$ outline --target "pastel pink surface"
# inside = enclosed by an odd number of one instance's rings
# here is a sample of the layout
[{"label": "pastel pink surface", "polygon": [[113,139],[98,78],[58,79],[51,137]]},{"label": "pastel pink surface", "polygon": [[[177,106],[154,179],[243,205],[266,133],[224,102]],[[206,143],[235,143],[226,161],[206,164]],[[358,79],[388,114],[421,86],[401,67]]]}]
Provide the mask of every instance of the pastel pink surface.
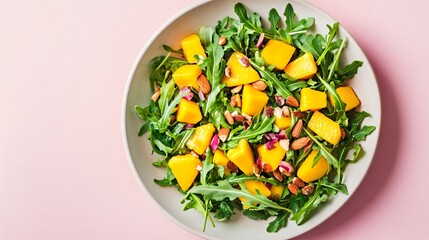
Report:
[{"label": "pastel pink surface", "polygon": [[[197,1],[193,0],[135,1],[58,1],[41,0],[37,1],[10,1],[2,3],[0,10],[0,133],[0,239],[200,239],[172,223],[141,189],[131,170],[123,148],[120,123],[123,92],[131,66],[142,47],[161,25],[178,12]],[[367,55],[377,75],[382,97],[382,126],[379,146],[372,166],[362,184],[350,200],[334,215],[315,229],[303,235],[298,239],[422,239],[428,235],[429,210],[425,205],[429,200],[427,171],[429,164],[424,148],[429,131],[425,124],[429,112],[425,98],[429,85],[426,80],[426,59],[429,52],[427,26],[429,5],[424,1],[368,1],[312,0],[311,2],[338,20],[351,33]]]}]

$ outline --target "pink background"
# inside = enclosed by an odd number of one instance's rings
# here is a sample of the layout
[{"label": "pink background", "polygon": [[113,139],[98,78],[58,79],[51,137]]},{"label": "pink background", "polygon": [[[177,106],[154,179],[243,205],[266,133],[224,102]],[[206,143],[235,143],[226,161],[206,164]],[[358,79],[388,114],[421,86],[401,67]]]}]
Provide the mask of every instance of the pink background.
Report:
[{"label": "pink background", "polygon": [[[121,108],[123,92],[129,72],[140,50],[156,30],[173,15],[197,1],[193,0],[130,1],[36,0],[1,1],[0,9],[0,239],[200,239],[177,226],[164,215],[141,189],[126,159],[121,136]],[[427,77],[429,4],[425,1],[377,0],[346,1],[342,0],[310,0],[316,5],[341,22],[356,39],[368,56],[378,77],[382,98],[382,127],[379,146],[374,162],[362,184],[350,201],[331,218],[299,239],[421,239],[429,236],[428,177],[429,157],[424,154],[429,133],[425,120],[428,115],[427,92],[429,88]]]}]

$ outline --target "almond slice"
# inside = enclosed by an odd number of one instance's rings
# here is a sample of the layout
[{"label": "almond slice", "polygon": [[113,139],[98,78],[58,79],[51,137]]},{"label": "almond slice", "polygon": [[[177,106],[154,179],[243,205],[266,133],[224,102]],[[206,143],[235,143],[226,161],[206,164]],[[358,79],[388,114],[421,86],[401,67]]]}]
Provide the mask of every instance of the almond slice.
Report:
[{"label": "almond slice", "polygon": [[197,83],[199,86],[202,92],[202,93],[207,94],[209,94],[211,90],[211,87],[209,82],[205,75],[202,74],[201,73],[197,79]]},{"label": "almond slice", "polygon": [[298,138],[301,134],[303,126],[303,123],[302,119],[299,119],[297,123],[295,125],[292,130],[292,135],[294,138]]},{"label": "almond slice", "polygon": [[302,137],[298,139],[297,139],[291,143],[290,148],[293,150],[298,150],[304,147],[310,142],[310,138],[306,137]]}]

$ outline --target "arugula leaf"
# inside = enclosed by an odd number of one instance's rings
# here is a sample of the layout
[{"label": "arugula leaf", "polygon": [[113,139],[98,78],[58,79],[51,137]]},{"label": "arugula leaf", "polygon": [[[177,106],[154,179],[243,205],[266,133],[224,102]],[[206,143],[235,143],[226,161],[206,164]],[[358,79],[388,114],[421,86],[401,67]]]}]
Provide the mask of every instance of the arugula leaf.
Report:
[{"label": "arugula leaf", "polygon": [[193,128],[180,132],[175,139],[175,143],[173,147],[172,148],[171,155],[183,154],[189,151],[186,147],[185,145],[188,140],[191,136],[195,129]]},{"label": "arugula leaf", "polygon": [[293,81],[287,80],[283,82],[285,83],[284,84],[290,92],[291,92],[307,87],[308,85],[306,81]]},{"label": "arugula leaf", "polygon": [[323,193],[320,189],[316,189],[311,198],[306,202],[304,206],[303,206],[296,212],[292,215],[291,220],[293,220],[299,225],[303,224],[309,215],[316,209],[317,209],[320,204],[327,201],[328,197],[327,195]]},{"label": "arugula leaf", "polygon": [[316,74],[319,79],[324,86],[326,90],[330,93],[334,100],[334,107],[337,112],[337,121],[339,121],[343,126],[347,127],[348,125],[348,119],[346,115],[345,109],[346,105],[341,99],[335,88],[330,84],[322,78],[321,78],[319,74]]},{"label": "arugula leaf", "polygon": [[241,190],[233,188],[226,180],[220,180],[217,185],[203,185],[195,186],[188,191],[191,193],[204,195],[206,199],[210,199],[218,201],[221,201],[225,199],[233,200],[237,198],[242,197],[246,198],[250,203],[258,203],[261,209],[265,208],[269,208],[281,210],[290,211],[289,209],[279,205],[271,200],[260,194],[256,195],[249,192],[243,187]]},{"label": "arugula leaf", "polygon": [[355,141],[360,141],[365,140],[368,135],[372,133],[375,129],[375,127],[373,126],[365,126],[361,128],[360,127],[360,126],[366,117],[372,116],[370,114],[364,111],[362,112],[354,112],[352,113],[354,117],[352,118],[351,127],[350,133]]},{"label": "arugula leaf", "polygon": [[221,201],[219,205],[218,210],[214,216],[214,217],[218,219],[218,221],[228,221],[232,216],[234,214],[233,209],[226,201]]},{"label": "arugula leaf", "polygon": [[366,111],[358,112],[352,111],[351,113],[350,111],[351,127],[350,131],[352,132],[356,132],[359,128],[361,124],[364,120],[366,118],[372,116],[367,112]]},{"label": "arugula leaf", "polygon": [[217,97],[220,92],[226,85],[220,82],[224,72],[226,66],[226,62],[223,58],[224,52],[223,48],[218,44],[217,40],[218,36],[214,33],[214,43],[210,43],[206,48],[207,50],[207,57],[199,65],[201,68],[206,70],[206,76],[210,83],[212,89],[208,96],[206,101],[203,107],[203,115],[207,116],[209,112],[212,108],[212,106],[216,101]]},{"label": "arugula leaf", "polygon": [[232,185],[238,183],[242,183],[251,180],[255,180],[265,182],[267,182],[276,186],[280,185],[280,182],[277,180],[273,178],[262,178],[254,176],[250,176],[242,175],[238,176],[234,173],[233,172],[226,180]]},{"label": "arugula leaf", "polygon": [[294,35],[304,33],[311,27],[312,27],[315,21],[316,20],[312,17],[304,18],[298,21],[294,20],[296,19],[296,14],[291,4],[289,2],[286,7],[284,13],[285,18],[286,16],[286,22],[285,20],[286,26],[286,30],[291,36]]},{"label": "arugula leaf", "polygon": [[160,117],[160,111],[158,107],[156,106],[155,102],[151,101],[148,107],[135,106],[135,111],[139,118],[144,121],[144,123],[142,127],[141,127],[139,131],[138,136],[142,136],[147,132],[149,132],[150,128],[150,124],[154,123],[152,122],[157,122]]},{"label": "arugula leaf", "polygon": [[324,145],[319,141],[318,141],[316,137],[312,134],[305,128],[303,128],[304,131],[310,138],[318,147],[320,154],[327,159],[328,163],[333,166],[335,167],[333,168],[339,169],[339,166],[338,161]]},{"label": "arugula leaf", "polygon": [[319,34],[315,34],[317,35],[302,35],[294,42],[296,46],[305,52],[310,52],[316,59],[320,59],[320,56],[324,50],[323,49],[323,48],[326,44],[325,40],[323,36]]},{"label": "arugula leaf", "polygon": [[337,71],[337,75],[339,79],[343,81],[349,79],[353,78],[357,73],[359,68],[363,65],[363,62],[361,61],[353,61],[353,62],[349,64],[343,68],[341,69],[340,67]]},{"label": "arugula leaf", "polygon": [[271,222],[269,224],[266,230],[271,233],[277,232],[282,228],[286,227],[288,221],[289,215],[290,217],[290,212],[286,211],[279,211],[279,213],[275,219]]},{"label": "arugula leaf", "polygon": [[199,31],[198,34],[202,44],[206,47],[212,42],[212,39],[214,32],[213,28],[201,26]]},{"label": "arugula leaf", "polygon": [[[164,103],[160,102],[165,100],[160,98],[163,96],[163,93],[169,97],[170,93],[164,91],[168,91],[168,89],[174,89],[174,85],[174,81],[170,81],[167,85],[172,85],[169,83],[173,83],[173,88],[167,88],[167,90],[163,90],[163,87],[161,87],[161,95],[159,99],[158,100],[159,102],[162,115],[157,125],[158,128],[160,133],[165,133],[170,125],[170,116],[171,116],[174,109],[180,102],[183,97],[187,94],[186,92],[180,93],[177,94],[173,100],[169,103],[167,98]],[[174,94],[174,90],[172,91]]]},{"label": "arugula leaf", "polygon": [[161,113],[160,115],[162,115],[167,107],[168,106],[168,102],[173,96],[175,92],[175,85],[174,81],[170,81],[166,83],[166,82],[163,83],[160,89],[160,95],[158,100],[157,103]]},{"label": "arugula leaf", "polygon": [[258,210],[248,209],[243,211],[243,215],[251,219],[256,220],[267,220],[268,218],[272,216],[272,215],[267,212],[269,211],[263,210]]},{"label": "arugula leaf", "polygon": [[338,70],[339,66],[339,62],[342,51],[344,48],[347,41],[347,38],[344,38],[341,43],[341,44],[334,57],[333,61],[329,66],[329,73],[326,80],[329,81],[330,81],[336,71]]},{"label": "arugula leaf", "polygon": [[183,58],[184,54],[183,56],[183,51],[182,49],[176,50],[167,45],[164,45],[162,46],[164,50],[170,53],[173,53],[181,55]]},{"label": "arugula leaf", "polygon": [[280,15],[279,14],[276,9],[272,8],[269,12],[269,16],[268,19],[271,24],[271,25],[270,29],[266,30],[269,31],[271,34],[275,35],[277,34],[277,30],[279,27],[279,22],[281,19]]},{"label": "arugula leaf", "polygon": [[264,114],[260,115],[258,115],[254,116],[252,120],[252,124],[245,130],[242,131],[237,135],[231,137],[227,140],[233,144],[238,143],[238,141],[242,139],[246,139],[250,142],[258,141],[262,139],[264,133],[271,131],[273,126],[274,121],[274,117],[268,117]]},{"label": "arugula leaf", "polygon": [[237,3],[234,7],[234,12],[236,13],[240,20],[248,29],[258,33],[262,33],[262,29],[260,25],[260,20],[258,23],[255,19],[256,14],[251,14],[250,17],[247,15],[247,11],[243,4],[239,3]]},{"label": "arugula leaf", "polygon": [[177,183],[176,179],[171,170],[167,165],[166,172],[166,177],[163,179],[162,180],[154,179],[154,182],[160,186],[173,186],[177,184]]},{"label": "arugula leaf", "polygon": [[150,66],[150,73],[149,77],[151,90],[153,91],[156,84],[157,85],[161,85],[168,80],[172,72],[173,72],[181,66],[186,64],[187,62],[183,59],[176,58],[171,56],[172,52],[173,53],[177,51],[172,49],[168,47],[167,48],[170,52],[165,56],[160,56],[156,57],[151,61]]},{"label": "arugula leaf", "polygon": [[186,197],[189,201],[185,206],[183,210],[185,211],[190,209],[194,209],[201,213],[205,218],[204,219],[203,231],[205,231],[206,227],[207,219],[209,219],[212,225],[212,227],[216,227],[215,226],[214,222],[210,215],[208,211],[208,207],[199,197],[194,194],[188,194]]},{"label": "arugula leaf", "polygon": [[360,154],[362,150],[362,148],[361,144],[355,144],[352,149],[353,149],[353,152],[352,159],[347,159],[346,161],[350,163],[356,163],[359,158]]},{"label": "arugula leaf", "polygon": [[250,62],[253,67],[259,72],[262,78],[272,83],[278,94],[285,98],[286,98],[293,95],[292,94],[282,82],[280,82],[280,81],[275,74],[275,73],[266,70],[265,68],[258,65],[256,63],[251,60]]},{"label": "arugula leaf", "polygon": [[164,155],[166,158],[171,151],[172,151],[171,144],[173,140],[168,136],[165,134],[160,133],[160,131],[156,128],[158,124],[150,124],[149,127],[149,136],[148,138],[150,142],[153,151],[157,153],[157,154]]},{"label": "arugula leaf", "polygon": [[341,183],[329,182],[327,178],[323,178],[320,184],[325,188],[325,191],[329,191],[329,189],[334,191],[333,193],[332,191],[330,195],[334,195],[338,193],[336,192],[341,192],[344,194],[349,195],[348,190],[346,185]]},{"label": "arugula leaf", "polygon": [[359,141],[365,140],[368,135],[372,133],[375,129],[375,127],[373,126],[364,126],[359,130],[355,132],[352,136],[354,140]]},{"label": "arugula leaf", "polygon": [[200,181],[202,185],[207,185],[207,178],[209,171],[210,171],[214,168],[214,164],[212,162],[213,155],[210,149],[207,149],[206,153],[206,157],[203,163],[202,169],[200,172]]},{"label": "arugula leaf", "polygon": [[320,55],[320,56],[315,64],[320,65],[324,59],[325,55],[329,52],[336,48],[336,46],[335,45],[331,45],[332,41],[336,35],[339,27],[339,23],[337,21],[332,27],[329,25],[327,25],[329,32],[328,34],[326,46],[324,50]]}]

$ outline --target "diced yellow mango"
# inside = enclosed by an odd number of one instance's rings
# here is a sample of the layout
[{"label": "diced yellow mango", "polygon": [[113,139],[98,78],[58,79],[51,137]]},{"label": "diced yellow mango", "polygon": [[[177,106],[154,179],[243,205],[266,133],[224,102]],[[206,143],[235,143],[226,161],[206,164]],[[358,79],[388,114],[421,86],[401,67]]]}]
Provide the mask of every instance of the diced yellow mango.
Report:
[{"label": "diced yellow mango", "polygon": [[261,55],[264,59],[269,65],[274,65],[276,69],[283,70],[289,62],[291,58],[295,51],[295,47],[292,46],[284,42],[277,40],[269,40],[266,45],[263,49],[261,53]]},{"label": "diced yellow mango", "polygon": [[278,128],[282,130],[285,129],[289,128],[291,125],[292,121],[291,117],[287,117],[282,115],[279,119],[277,116],[273,116],[275,117],[275,121],[274,123]]},{"label": "diced yellow mango", "polygon": [[200,40],[199,36],[196,34],[192,34],[182,39],[181,44],[181,46],[183,50],[184,55],[186,59],[189,63],[197,63],[197,59],[193,56],[198,55],[200,55],[205,58],[206,56],[205,52]]},{"label": "diced yellow mango", "polygon": [[173,73],[172,77],[174,81],[178,86],[180,88],[187,86],[189,86],[195,89],[195,90],[199,91],[199,86],[197,82],[197,79],[199,75],[201,75],[202,71],[200,67],[196,65],[184,65],[180,67]]},{"label": "diced yellow mango", "polygon": [[185,99],[181,99],[181,100],[178,106],[176,118],[177,121],[180,122],[191,124],[195,124],[197,123],[202,119],[202,115],[199,107],[197,103],[192,101],[189,101]]},{"label": "diced yellow mango", "polygon": [[202,165],[201,161],[197,158],[190,154],[185,155],[178,155],[173,157],[169,160],[168,164],[179,185],[183,191],[187,191],[190,187],[199,173],[198,168],[203,166]]},{"label": "diced yellow mango", "polygon": [[236,147],[232,149],[228,150],[227,155],[228,159],[234,163],[245,175],[249,176],[253,175],[254,156],[253,153],[252,149],[246,139],[241,139]]},{"label": "diced yellow mango", "polygon": [[260,77],[258,73],[252,66],[244,67],[238,60],[246,56],[245,55],[239,52],[234,52],[230,57],[228,61],[227,62],[227,66],[229,66],[231,71],[230,77],[227,77],[225,74],[221,81],[221,82],[226,84],[227,87],[231,87],[250,83],[260,80]]},{"label": "diced yellow mango", "polygon": [[269,150],[266,148],[266,144],[259,145],[257,148],[258,153],[261,158],[262,162],[268,163],[272,168],[273,170],[277,169],[277,168],[284,157],[285,157],[286,151],[283,147],[280,146],[279,142],[273,144],[275,148]]},{"label": "diced yellow mango", "polygon": [[334,145],[338,144],[340,140],[341,136],[341,132],[339,124],[337,123],[318,111],[315,111],[308,123],[308,127],[319,136],[328,142]]},{"label": "diced yellow mango", "polygon": [[[268,197],[272,194],[271,193],[270,189],[267,188],[263,182],[254,180],[249,180],[245,182],[244,183],[244,184],[247,190],[252,194],[257,195],[257,191],[260,191],[258,192],[266,197]],[[240,199],[242,203],[247,202],[247,199],[243,197],[238,198]],[[244,208],[247,209],[250,207],[244,204]],[[256,205],[256,203],[253,204]]]},{"label": "diced yellow mango", "polygon": [[279,199],[282,195],[284,190],[284,186],[282,185],[277,186],[273,185],[270,190],[271,191],[270,198],[273,199]]},{"label": "diced yellow mango", "polygon": [[251,85],[250,84],[246,84],[243,89],[242,96],[242,113],[251,116],[261,113],[261,112],[267,103],[269,98],[265,92],[260,91],[256,89]]},{"label": "diced yellow mango", "polygon": [[305,111],[310,110],[312,111],[319,110],[326,107],[327,105],[327,96],[325,92],[315,90],[308,88],[303,88],[301,91],[300,107],[301,111]]},{"label": "diced yellow mango", "polygon": [[314,76],[314,75],[317,71],[317,66],[314,59],[312,53],[308,52],[286,65],[285,69],[284,67],[284,72],[289,76],[295,79],[304,80],[304,79],[308,79]]},{"label": "diced yellow mango", "polygon": [[227,157],[222,150],[218,149],[216,149],[213,158],[213,163],[219,165],[223,166],[224,168],[224,172],[226,176],[230,175],[230,171],[227,167],[228,162],[230,161]]},{"label": "diced yellow mango", "polygon": [[[341,99],[346,105],[345,111],[348,111],[354,108],[360,104],[360,100],[359,99],[352,88],[353,87],[348,86],[344,86],[342,87],[338,87],[336,90]],[[333,106],[335,103],[335,101],[331,94],[329,96],[330,98],[330,102]]]},{"label": "diced yellow mango", "polygon": [[247,180],[249,181],[245,181],[244,184],[247,190],[251,193],[255,195],[257,194],[257,190],[263,195],[266,197],[270,196],[271,195],[271,191],[265,186],[264,182],[255,180]]},{"label": "diced yellow mango", "polygon": [[209,124],[202,125],[196,128],[195,130],[191,136],[186,143],[186,145],[190,150],[194,150],[197,154],[202,155],[206,150],[210,143],[212,138],[215,131],[214,125],[211,123],[207,123]]},{"label": "diced yellow mango", "polygon": [[319,151],[315,148],[310,154],[304,161],[299,168],[297,172],[297,176],[302,180],[305,182],[309,182],[317,180],[324,176],[325,176],[329,169],[329,167],[327,159],[322,156],[320,158],[314,166],[313,165],[314,159]]}]

